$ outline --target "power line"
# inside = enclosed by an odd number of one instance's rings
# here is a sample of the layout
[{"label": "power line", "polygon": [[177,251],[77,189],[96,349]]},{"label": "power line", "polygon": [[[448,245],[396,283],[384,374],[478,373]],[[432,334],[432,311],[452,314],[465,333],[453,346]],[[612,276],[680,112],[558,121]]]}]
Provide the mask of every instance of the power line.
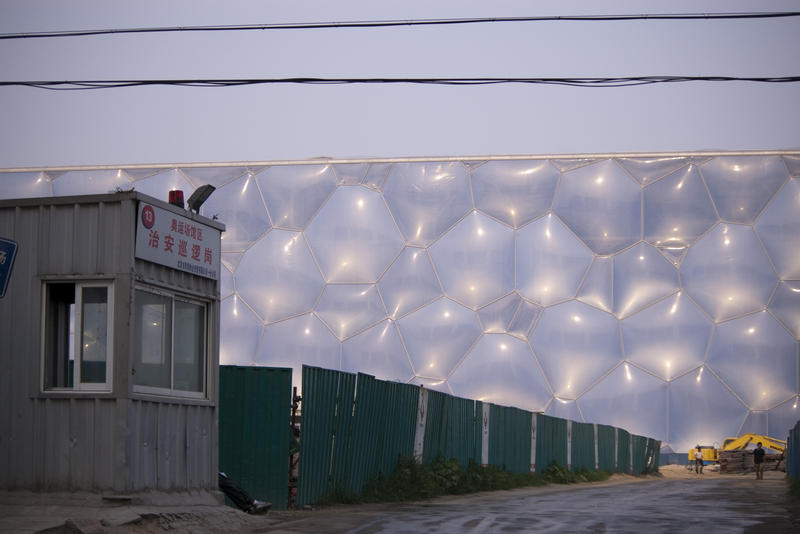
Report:
[{"label": "power line", "polygon": [[589,22],[655,20],[730,20],[787,18],[800,16],[800,12],[794,11],[780,12],[705,13],[646,14],[630,15],[588,15],[554,16],[488,17],[466,18],[390,20],[323,22],[285,23],[238,25],[178,26],[77,30],[12,33],[0,34],[0,40],[40,38],[75,37],[115,34],[155,33],[178,32],[206,32],[229,31],[335,29],[354,28],[369,28],[413,26],[455,25],[493,23],[551,22]]},{"label": "power line", "polygon": [[229,87],[274,84],[305,84],[334,85],[357,84],[410,84],[464,86],[508,84],[529,84],[600,88],[636,86],[669,83],[702,82],[745,82],[768,83],[793,83],[800,82],[800,76],[760,77],[716,76],[635,76],[631,77],[558,77],[456,78],[318,78],[308,77],[286,78],[210,79],[152,79],[130,80],[83,80],[61,81],[0,81],[0,86],[20,86],[54,90],[85,90],[148,86],[213,87]]}]

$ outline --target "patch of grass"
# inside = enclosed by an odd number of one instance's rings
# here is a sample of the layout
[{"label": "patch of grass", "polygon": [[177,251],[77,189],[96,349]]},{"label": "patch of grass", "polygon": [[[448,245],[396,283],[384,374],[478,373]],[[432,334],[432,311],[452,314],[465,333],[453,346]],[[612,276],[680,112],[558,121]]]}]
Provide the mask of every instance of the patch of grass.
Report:
[{"label": "patch of grass", "polygon": [[547,469],[541,476],[532,476],[527,473],[513,473],[495,466],[483,467],[471,461],[466,468],[462,468],[455,459],[436,458],[430,465],[422,465],[413,458],[404,456],[399,458],[395,471],[389,476],[380,474],[365,485],[361,495],[356,495],[340,488],[328,491],[319,503],[326,504],[368,502],[391,502],[421,500],[448,494],[465,494],[483,491],[502,490],[553,483],[564,484],[606,480],[611,474],[604,471],[590,471],[584,467],[574,473],[554,462]]}]

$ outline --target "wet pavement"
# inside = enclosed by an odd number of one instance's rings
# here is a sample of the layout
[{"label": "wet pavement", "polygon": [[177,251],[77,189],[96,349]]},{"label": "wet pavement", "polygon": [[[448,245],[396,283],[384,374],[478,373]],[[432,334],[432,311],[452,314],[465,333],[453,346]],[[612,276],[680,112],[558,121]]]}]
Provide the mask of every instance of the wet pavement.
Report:
[{"label": "wet pavement", "polygon": [[748,477],[729,477],[725,476],[667,480],[661,479],[615,484],[581,485],[541,488],[532,488],[459,497],[445,497],[426,503],[404,504],[372,511],[366,509],[356,512],[347,507],[338,514],[333,510],[322,511],[315,517],[278,524],[257,532],[288,533],[322,532],[359,534],[478,533],[534,532],[539,533],[589,532],[640,533],[675,533],[800,532],[800,524],[795,525],[797,503],[788,496],[786,483],[781,475],[760,482]]},{"label": "wet pavement", "polygon": [[372,504],[320,507],[311,510],[273,511],[265,516],[251,516],[222,505],[182,506],[175,502],[161,505],[100,507],[85,497],[71,495],[60,498],[58,506],[41,494],[6,493],[0,501],[0,532],[72,532],[119,534],[153,534],[161,532],[204,534],[230,532],[286,534],[317,533],[346,534],[497,533],[520,532],[553,533],[701,533],[800,532],[800,499],[790,496],[784,472],[767,472],[763,481],[756,481],[752,475],[693,474],[680,467],[660,476],[636,477],[619,474],[604,482],[567,485],[552,485],[457,496],[447,496],[423,502],[395,504]]}]

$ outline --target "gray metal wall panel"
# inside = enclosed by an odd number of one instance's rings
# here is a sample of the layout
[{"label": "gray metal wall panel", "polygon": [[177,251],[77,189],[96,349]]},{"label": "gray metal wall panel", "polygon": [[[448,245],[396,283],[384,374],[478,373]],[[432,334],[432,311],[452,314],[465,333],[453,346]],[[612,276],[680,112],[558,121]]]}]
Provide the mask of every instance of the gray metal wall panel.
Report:
[{"label": "gray metal wall panel", "polygon": [[155,488],[157,483],[157,469],[156,452],[158,412],[156,404],[144,401],[128,401],[127,416],[129,435],[126,445],[127,451],[127,464],[129,471],[126,483],[126,490],[134,491],[140,488]]},{"label": "gray metal wall panel", "polygon": [[45,485],[43,489],[51,491],[56,490],[68,490],[70,451],[69,404],[61,400],[48,400],[44,403],[46,427],[44,443],[48,444],[45,453],[45,461],[44,466],[46,474]]},{"label": "gray metal wall panel", "polygon": [[66,402],[69,409],[69,476],[68,485],[72,490],[85,489],[90,489],[94,487],[94,462],[95,458],[94,425],[95,416],[94,409],[94,399],[77,399],[73,398]]},{"label": "gray metal wall panel", "polygon": [[102,490],[108,490],[115,489],[114,482],[115,465],[122,465],[122,463],[116,464],[118,449],[116,445],[118,428],[117,430],[116,411],[117,401],[113,399],[94,399],[94,431],[92,448],[94,473],[93,480],[93,487]]}]

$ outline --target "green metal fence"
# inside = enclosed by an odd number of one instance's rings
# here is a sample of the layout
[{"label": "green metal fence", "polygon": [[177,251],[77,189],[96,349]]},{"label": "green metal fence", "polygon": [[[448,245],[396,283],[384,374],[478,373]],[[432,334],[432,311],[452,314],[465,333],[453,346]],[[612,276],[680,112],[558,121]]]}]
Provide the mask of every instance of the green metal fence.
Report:
[{"label": "green metal fence", "polygon": [[616,471],[616,454],[617,450],[615,438],[616,432],[615,427],[597,424],[598,436],[598,469],[611,472]]},{"label": "green metal fence", "polygon": [[[497,466],[515,473],[529,473],[533,448],[536,474],[542,474],[552,462],[576,470],[584,468],[640,474],[656,468],[660,442],[605,425],[575,422],[518,409],[465,399],[412,385],[378,380],[372,376],[304,366],[302,416],[297,506],[318,502],[327,492],[340,489],[359,494],[368,481],[379,474],[389,475],[394,471],[399,457],[419,455],[426,465],[439,456],[456,459],[464,468],[470,461]],[[224,366],[220,370],[220,468],[257,499],[271,501],[278,510],[287,507],[291,401],[291,369]],[[488,418],[487,438],[484,442],[484,410]]]},{"label": "green metal fence", "polygon": [[800,421],[798,421],[790,431],[787,440],[787,446],[785,451],[786,463],[786,470],[787,476],[792,477],[796,479],[800,478]]},{"label": "green metal fence", "polygon": [[490,405],[489,464],[500,467],[514,473],[530,473],[531,430],[532,418],[531,412],[511,407]]},{"label": "green metal fence", "polygon": [[617,471],[624,473],[631,473],[631,434],[623,429],[617,429]]},{"label": "green metal fence", "polygon": [[589,423],[571,422],[571,468],[574,472],[583,468],[590,470],[595,470],[595,426]]},{"label": "green metal fence", "polygon": [[567,420],[548,416],[541,414],[537,414],[536,419],[536,442],[535,463],[536,473],[540,474],[546,470],[553,461],[566,468],[567,464]]},{"label": "green metal fence", "polygon": [[287,503],[291,394],[291,369],[255,367],[220,366],[219,382],[219,468],[256,499],[272,502],[275,509],[286,509]]},{"label": "green metal fence", "polygon": [[422,460],[424,464],[428,464],[439,456],[456,459],[461,467],[466,467],[470,461],[480,464],[481,452],[481,411],[476,412],[476,401],[456,397],[432,390],[427,390],[427,411]]}]

